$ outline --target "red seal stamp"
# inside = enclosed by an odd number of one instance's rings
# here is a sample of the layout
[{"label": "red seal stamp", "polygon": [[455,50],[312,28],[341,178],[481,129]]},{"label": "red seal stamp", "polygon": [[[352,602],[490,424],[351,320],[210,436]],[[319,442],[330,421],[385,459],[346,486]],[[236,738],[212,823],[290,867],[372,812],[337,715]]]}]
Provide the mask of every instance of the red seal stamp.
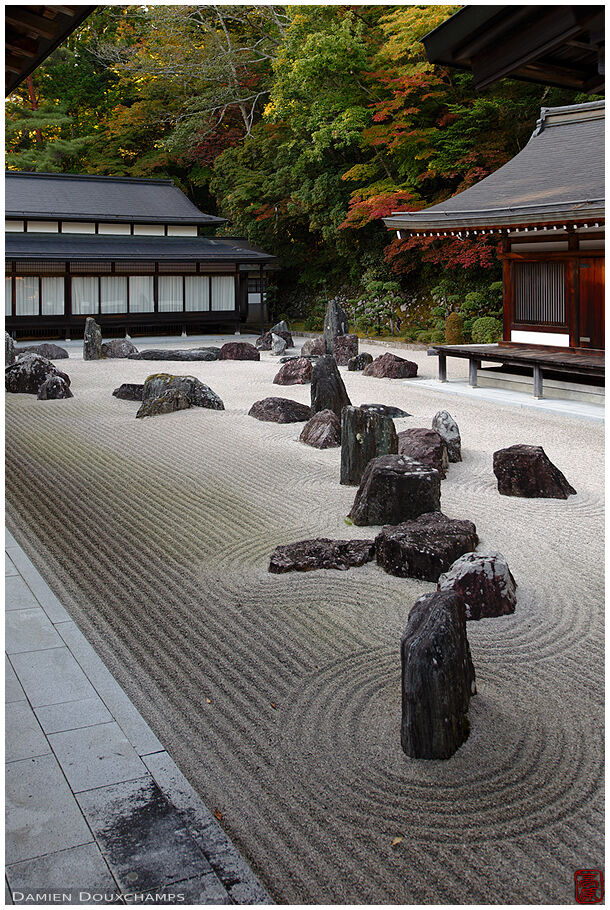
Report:
[{"label": "red seal stamp", "polygon": [[598,904],[603,902],[603,874],[600,870],[588,869],[582,869],[575,872],[575,898],[577,903],[582,904]]}]

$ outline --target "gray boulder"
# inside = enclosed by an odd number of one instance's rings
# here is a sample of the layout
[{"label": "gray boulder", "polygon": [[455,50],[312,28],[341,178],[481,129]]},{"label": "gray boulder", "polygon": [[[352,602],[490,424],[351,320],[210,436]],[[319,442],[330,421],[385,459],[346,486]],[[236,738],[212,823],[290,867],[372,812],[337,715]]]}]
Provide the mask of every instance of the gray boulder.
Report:
[{"label": "gray boulder", "polygon": [[278,335],[272,332],[272,344],[271,351],[274,356],[281,356],[285,353],[287,345],[285,339]]},{"label": "gray boulder", "polygon": [[387,455],[372,459],[366,467],[349,516],[355,525],[395,525],[417,517],[422,514],[440,510],[441,480],[439,473],[435,470],[422,465],[405,456],[399,455]]},{"label": "gray boulder", "polygon": [[355,485],[359,484],[366,468],[371,459],[384,455],[394,454],[398,453],[398,439],[392,419],[356,407],[348,406],[343,409],[341,419],[341,463],[340,484]]},{"label": "gray boulder", "polygon": [[38,394],[39,389],[48,378],[59,377],[69,386],[70,382],[69,376],[57,369],[53,363],[47,359],[36,354],[26,354],[5,369],[5,383],[6,391],[16,393]]},{"label": "gray boulder", "polygon": [[308,339],[303,343],[301,350],[301,355],[315,357],[324,355],[326,352],[326,345],[324,337],[320,337],[316,338]]},{"label": "gray boulder", "polygon": [[300,437],[300,441],[315,448],[322,449],[341,446],[341,422],[335,413],[331,410],[327,409],[316,413],[306,424],[301,433]]},{"label": "gray boulder", "polygon": [[447,449],[445,443],[438,432],[432,429],[424,428],[410,428],[398,434],[398,452],[408,456],[421,463],[438,470],[442,478],[445,478],[448,465]]},{"label": "gray boulder", "polygon": [[445,410],[441,410],[435,414],[432,423],[432,428],[437,431],[446,444],[449,463],[456,463],[462,461],[461,452],[461,438],[459,429],[457,424],[450,414]]},{"label": "gray boulder", "polygon": [[293,400],[276,397],[269,397],[254,403],[247,414],[259,420],[267,422],[286,423],[293,423],[307,421],[311,416],[311,409],[307,406]]},{"label": "gray boulder", "polygon": [[460,597],[452,592],[435,592],[424,595],[417,600],[410,612],[406,628],[401,640],[402,703],[401,744],[405,754],[417,759],[449,759],[468,737],[470,728],[467,714],[471,696],[476,694],[475,674],[466,633],[464,605]]},{"label": "gray boulder", "polygon": [[218,395],[209,387],[193,376],[180,376],[164,373],[150,375],[145,381],[142,396],[143,403],[149,399],[158,397],[164,392],[170,389],[176,389],[184,394],[192,406],[224,411],[224,404]]},{"label": "gray boulder", "polygon": [[495,617],[514,613],[516,602],[516,584],[505,559],[499,552],[491,552],[487,554],[480,554],[471,552],[460,556],[438,580],[438,590],[445,591],[450,590],[460,595],[464,601],[467,620],[478,620],[482,618]]},{"label": "gray boulder", "polygon": [[166,349],[151,349],[127,355],[127,359],[151,361],[184,361],[188,362],[207,361],[214,361],[219,359],[220,352],[220,348],[212,347],[202,347],[202,348],[182,350]]},{"label": "gray boulder", "polygon": [[360,566],[374,559],[374,540],[333,540],[324,538],[301,541],[287,545],[278,546],[272,554],[268,571],[277,574],[293,571],[309,571],[317,569],[329,569],[346,570],[355,566]]},{"label": "gray boulder", "polygon": [[362,371],[367,366],[373,362],[373,356],[367,352],[362,352],[348,360],[347,366],[349,371]]},{"label": "gray boulder", "polygon": [[142,401],[144,385],[142,384],[123,383],[120,387],[116,388],[113,392],[113,396],[123,400],[138,401]]},{"label": "gray boulder", "polygon": [[281,320],[271,328],[270,332],[277,334],[283,334],[281,333],[289,334],[290,332],[289,326],[285,320]]},{"label": "gray boulder", "polygon": [[334,354],[334,345],[335,339],[339,336],[348,334],[349,330],[349,323],[347,315],[336,299],[331,299],[328,304],[325,316],[323,333],[326,347],[326,354]]},{"label": "gray boulder", "polygon": [[352,405],[335,361],[332,355],[325,355],[318,358],[313,367],[311,390],[311,407],[312,413],[328,409],[333,410],[340,419],[343,407]]},{"label": "gray boulder", "polygon": [[294,358],[285,362],[276,375],[273,380],[274,384],[284,385],[301,384],[307,384],[311,382],[312,374],[312,362],[307,358]]},{"label": "gray boulder", "polygon": [[192,406],[187,396],[177,388],[168,388],[157,396],[145,399],[136,414],[136,418],[143,418],[157,416],[191,408]]},{"label": "gray boulder", "polygon": [[359,340],[357,334],[346,334],[337,336],[334,340],[333,355],[338,365],[343,366],[347,366],[352,359],[358,354],[358,350]]},{"label": "gray boulder", "polygon": [[16,349],[15,353],[19,356],[26,353],[36,353],[50,360],[65,359],[69,359],[69,354],[64,348],[52,343],[42,343],[38,345],[23,347]]},{"label": "gray boulder", "polygon": [[255,347],[260,351],[268,351],[272,350],[273,343],[272,338],[273,334],[277,335],[286,342],[286,348],[293,348],[294,346],[292,335],[289,331],[277,330],[275,328],[258,337],[255,342]]},{"label": "gray boulder", "polygon": [[101,349],[103,358],[122,359],[128,358],[132,354],[137,354],[138,350],[132,342],[127,339],[119,339],[103,343]]},{"label": "gray boulder", "polygon": [[503,495],[530,498],[552,498],[565,499],[576,493],[563,474],[550,460],[541,446],[523,445],[518,444],[495,452],[493,456],[493,470],[498,482],[498,491]]},{"label": "gray boulder", "polygon": [[46,379],[39,388],[37,398],[40,400],[51,400],[72,398],[73,394],[65,380],[59,376],[53,376]]},{"label": "gray boulder", "polygon": [[5,366],[11,366],[15,361],[16,354],[15,351],[15,346],[13,338],[5,330]]},{"label": "gray boulder", "polygon": [[420,515],[416,519],[393,526],[385,526],[376,538],[377,563],[388,573],[400,577],[412,577],[436,582],[441,574],[447,571],[457,558],[467,552],[474,550],[478,542],[475,526],[471,521],[450,519],[438,511]]},{"label": "gray boulder", "polygon": [[83,339],[83,360],[88,361],[102,359],[102,333],[100,327],[91,316],[86,318]]}]

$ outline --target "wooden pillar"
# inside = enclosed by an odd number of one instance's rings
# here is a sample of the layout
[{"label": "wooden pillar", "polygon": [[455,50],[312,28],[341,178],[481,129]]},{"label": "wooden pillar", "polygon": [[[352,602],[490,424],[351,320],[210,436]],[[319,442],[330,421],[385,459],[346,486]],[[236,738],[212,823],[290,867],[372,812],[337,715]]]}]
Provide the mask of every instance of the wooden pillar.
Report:
[{"label": "wooden pillar", "polygon": [[533,369],[533,392],[534,398],[539,399],[543,399],[543,385],[542,372],[541,368],[539,364],[534,364]]},{"label": "wooden pillar", "polygon": [[447,382],[447,358],[445,353],[439,352],[438,355],[438,377],[440,382]]},{"label": "wooden pillar", "polygon": [[473,388],[477,388],[477,376],[478,370],[481,365],[481,361],[473,358],[469,359],[469,385]]},{"label": "wooden pillar", "polygon": [[503,339],[506,343],[511,341],[511,333],[513,318],[513,295],[512,280],[511,263],[507,256],[510,251],[510,241],[507,233],[502,239],[503,280]]}]

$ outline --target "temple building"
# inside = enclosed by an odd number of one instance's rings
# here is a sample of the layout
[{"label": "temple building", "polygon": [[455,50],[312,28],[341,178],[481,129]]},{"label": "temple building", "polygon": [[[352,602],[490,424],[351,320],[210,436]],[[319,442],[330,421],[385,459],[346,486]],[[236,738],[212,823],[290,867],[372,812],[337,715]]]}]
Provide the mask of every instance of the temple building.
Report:
[{"label": "temple building", "polygon": [[241,322],[260,321],[266,275],[276,262],[273,257],[239,238],[205,236],[202,232],[223,223],[224,219],[202,213],[169,179],[142,179],[66,174],[6,172],[6,233],[5,326],[14,335],[81,335],[86,317],[94,316],[106,334],[239,329]]}]

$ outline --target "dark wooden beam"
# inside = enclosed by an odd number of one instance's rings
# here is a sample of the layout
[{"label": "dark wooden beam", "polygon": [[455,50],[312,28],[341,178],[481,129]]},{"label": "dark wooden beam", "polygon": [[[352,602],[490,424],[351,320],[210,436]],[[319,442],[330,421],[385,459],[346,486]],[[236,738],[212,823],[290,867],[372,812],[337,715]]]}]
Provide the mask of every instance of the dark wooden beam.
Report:
[{"label": "dark wooden beam", "polygon": [[32,13],[21,7],[5,6],[5,21],[19,30],[29,34],[29,33],[49,39],[54,38],[57,30],[57,23],[45,17]]},{"label": "dark wooden beam", "polygon": [[36,41],[25,36],[20,35],[12,30],[7,30],[5,40],[5,47],[10,51],[16,51],[24,56],[31,58],[35,57],[38,50],[38,46]]},{"label": "dark wooden beam", "polygon": [[27,61],[25,57],[9,53],[5,53],[5,70],[12,73],[19,74],[23,71],[27,63]]}]

